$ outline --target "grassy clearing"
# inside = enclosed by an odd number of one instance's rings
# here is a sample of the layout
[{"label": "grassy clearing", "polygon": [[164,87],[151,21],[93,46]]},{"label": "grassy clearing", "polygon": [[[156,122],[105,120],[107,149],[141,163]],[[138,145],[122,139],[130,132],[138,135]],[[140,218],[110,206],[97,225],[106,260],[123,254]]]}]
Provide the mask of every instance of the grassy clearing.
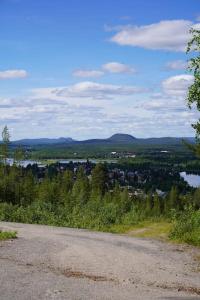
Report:
[{"label": "grassy clearing", "polygon": [[168,237],[170,232],[172,228],[172,223],[171,223],[167,221],[153,221],[147,220],[149,221],[144,221],[139,223],[136,225],[128,226],[130,225],[115,225],[110,228],[110,231],[114,233],[124,233],[130,235],[130,236],[148,238],[153,238],[161,240],[166,240],[170,239]]},{"label": "grassy clearing", "polygon": [[3,240],[12,239],[17,238],[17,232],[11,231],[8,232],[0,231],[0,241]]},{"label": "grassy clearing", "polygon": [[[199,212],[187,212],[185,216],[180,218],[174,222],[166,220],[148,220],[142,221],[135,225],[113,225],[108,231],[115,233],[120,233],[135,237],[148,238],[156,239],[169,242],[181,244],[182,243],[190,244],[194,246],[200,247],[200,234],[199,219],[197,219],[197,214],[199,217]],[[188,215],[192,213],[192,217]],[[198,260],[200,259],[199,255]]]}]

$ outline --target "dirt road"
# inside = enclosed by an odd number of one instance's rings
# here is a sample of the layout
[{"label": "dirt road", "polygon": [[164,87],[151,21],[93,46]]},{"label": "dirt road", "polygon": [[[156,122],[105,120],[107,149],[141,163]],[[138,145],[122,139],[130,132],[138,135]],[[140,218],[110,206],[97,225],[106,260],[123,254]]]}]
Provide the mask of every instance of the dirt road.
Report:
[{"label": "dirt road", "polygon": [[0,300],[70,299],[78,300],[91,299],[114,299],[118,300],[129,299],[182,299],[186,300],[195,299],[200,299],[200,270],[198,264],[193,258],[198,254],[198,250],[193,248],[173,245],[161,242],[130,237],[123,235],[118,235],[65,228],[0,222],[0,229],[9,230],[17,230],[19,239],[4,242],[0,242]]}]

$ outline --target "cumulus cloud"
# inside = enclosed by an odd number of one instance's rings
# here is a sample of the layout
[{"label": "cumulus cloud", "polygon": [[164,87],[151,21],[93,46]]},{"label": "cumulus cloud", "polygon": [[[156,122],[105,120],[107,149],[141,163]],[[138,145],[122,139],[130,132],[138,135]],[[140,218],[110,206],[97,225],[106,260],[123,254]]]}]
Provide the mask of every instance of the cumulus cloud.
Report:
[{"label": "cumulus cloud", "polygon": [[199,22],[200,22],[200,16],[199,14],[196,18],[196,21]]},{"label": "cumulus cloud", "polygon": [[7,79],[11,79],[24,78],[28,76],[28,75],[27,71],[23,70],[7,70],[3,71],[0,71],[0,80]]},{"label": "cumulus cloud", "polygon": [[84,81],[86,82],[81,82],[71,86],[61,89],[56,89],[51,92],[55,94],[58,96],[64,96],[68,98],[73,97],[87,98],[98,99],[96,100],[103,99],[112,99],[117,96],[123,96],[121,95],[127,96],[139,93],[147,92],[147,89],[133,86],[127,86],[108,84],[96,83],[98,82]]},{"label": "cumulus cloud", "polygon": [[167,63],[166,64],[165,69],[169,71],[178,70],[183,70],[187,69],[187,65],[188,65],[186,61],[180,60],[174,60],[176,61],[171,61]]},{"label": "cumulus cloud", "polygon": [[11,106],[12,106],[13,103],[12,102],[10,98],[0,98],[0,108],[7,108]]},{"label": "cumulus cloud", "polygon": [[[171,98],[168,96],[169,97],[165,99],[161,97],[161,99],[152,100],[147,103],[148,102],[143,103],[142,108],[148,111],[151,111],[155,113],[156,114],[165,114],[169,115],[176,113],[188,112],[188,108],[187,110],[185,103],[184,105],[184,101],[180,101],[180,99],[175,99]],[[167,100],[169,101],[166,101]]]},{"label": "cumulus cloud", "polygon": [[186,96],[187,91],[189,86],[193,83],[194,79],[195,78],[191,75],[184,74],[180,75],[174,76],[168,78],[162,82],[162,86],[165,93],[172,96],[182,96],[182,97]]},{"label": "cumulus cloud", "polygon": [[[193,134],[191,125],[198,117],[194,110],[190,111],[186,106],[184,92],[191,79],[185,75],[181,75],[167,78],[161,84],[161,88],[153,93],[151,90],[132,86],[97,83],[98,82],[84,81],[76,84],[63,87],[40,88],[34,90],[29,94],[22,97],[14,98],[0,98],[0,106],[1,110],[0,121],[0,126],[7,124],[14,127],[18,137],[23,137],[28,136],[31,131],[31,137],[36,137],[71,136],[77,139],[83,139],[93,137],[105,137],[117,132],[121,132],[130,133],[136,136],[158,136],[171,135],[188,136]],[[101,101],[110,99],[114,101]]]},{"label": "cumulus cloud", "polygon": [[196,30],[200,30],[200,23],[197,23],[193,25],[192,28]]},{"label": "cumulus cloud", "polygon": [[110,62],[108,63],[107,63],[102,66],[103,70],[107,71],[105,72],[114,73],[133,73],[137,71],[132,67],[128,65],[117,62]]},{"label": "cumulus cloud", "polygon": [[176,51],[180,51],[185,52],[187,43],[190,37],[189,31],[192,26],[197,29],[200,28],[200,24],[195,24],[188,20],[164,20],[159,22],[148,25],[136,26],[126,26],[121,28],[111,39],[111,41],[116,43],[120,45],[127,45],[137,47],[142,47],[147,49],[160,50]]},{"label": "cumulus cloud", "polygon": [[86,78],[93,78],[100,77],[104,75],[104,72],[100,70],[87,70],[78,69],[77,71],[76,69],[73,73],[73,76],[77,77]]},{"label": "cumulus cloud", "polygon": [[133,67],[122,63],[116,62],[109,62],[105,64],[101,66],[102,67],[98,70],[80,69],[78,69],[73,72],[73,76],[77,77],[86,78],[95,78],[103,76],[106,73],[118,73],[123,74],[134,73],[137,71]]}]

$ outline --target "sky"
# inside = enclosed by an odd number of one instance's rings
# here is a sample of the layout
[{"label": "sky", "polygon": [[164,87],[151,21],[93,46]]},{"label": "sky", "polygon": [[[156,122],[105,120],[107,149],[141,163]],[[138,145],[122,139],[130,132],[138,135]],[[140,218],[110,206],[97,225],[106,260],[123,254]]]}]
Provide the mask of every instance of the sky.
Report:
[{"label": "sky", "polygon": [[187,90],[193,81],[193,76],[187,69],[187,61],[190,56],[185,53],[187,43],[191,37],[189,32],[191,28],[200,28],[200,1],[193,0],[83,0],[0,0],[0,131],[6,124],[11,132],[12,139],[47,137],[72,137],[80,140],[92,138],[105,138],[117,133],[126,133],[138,137],[185,136],[195,136],[191,124],[196,122],[199,116],[195,109],[189,110],[186,103]]}]

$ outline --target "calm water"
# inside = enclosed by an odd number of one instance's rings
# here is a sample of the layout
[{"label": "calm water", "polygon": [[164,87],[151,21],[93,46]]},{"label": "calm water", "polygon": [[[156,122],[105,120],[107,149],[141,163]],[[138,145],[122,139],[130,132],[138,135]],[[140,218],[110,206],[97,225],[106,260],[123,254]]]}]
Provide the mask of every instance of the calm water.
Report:
[{"label": "calm water", "polygon": [[[31,160],[24,160],[20,162],[20,165],[24,167],[27,167],[30,163],[30,165],[37,164],[41,164],[37,161]],[[11,166],[13,165],[14,161],[12,158],[8,158],[10,159],[7,159],[7,163]]]},{"label": "calm water", "polygon": [[[42,161],[28,160],[22,160],[20,164],[21,166],[26,167],[30,164],[31,165],[35,164],[42,165],[46,165],[45,160],[44,162]],[[60,163],[64,163],[66,164],[71,162],[76,163],[84,163],[88,160],[84,159],[68,159],[66,160],[58,160],[56,161]],[[97,160],[93,159],[88,161],[95,163],[106,162],[111,163],[115,163],[118,161],[116,160],[108,160],[110,159],[104,160]],[[12,158],[8,158],[10,159],[7,159],[7,163],[11,166],[13,165],[14,161]]]},{"label": "calm water", "polygon": [[189,174],[185,173],[187,172],[181,172],[180,175],[191,187],[196,187],[194,188],[200,187],[200,177],[199,175]]},{"label": "calm water", "polygon": [[[103,162],[112,163],[116,163],[117,161],[118,160],[106,159],[89,159],[89,162],[96,164],[97,163],[105,163]],[[60,160],[57,162],[64,163],[71,163],[69,162],[78,163],[85,163],[88,161],[85,159],[69,159],[65,160]]]}]

